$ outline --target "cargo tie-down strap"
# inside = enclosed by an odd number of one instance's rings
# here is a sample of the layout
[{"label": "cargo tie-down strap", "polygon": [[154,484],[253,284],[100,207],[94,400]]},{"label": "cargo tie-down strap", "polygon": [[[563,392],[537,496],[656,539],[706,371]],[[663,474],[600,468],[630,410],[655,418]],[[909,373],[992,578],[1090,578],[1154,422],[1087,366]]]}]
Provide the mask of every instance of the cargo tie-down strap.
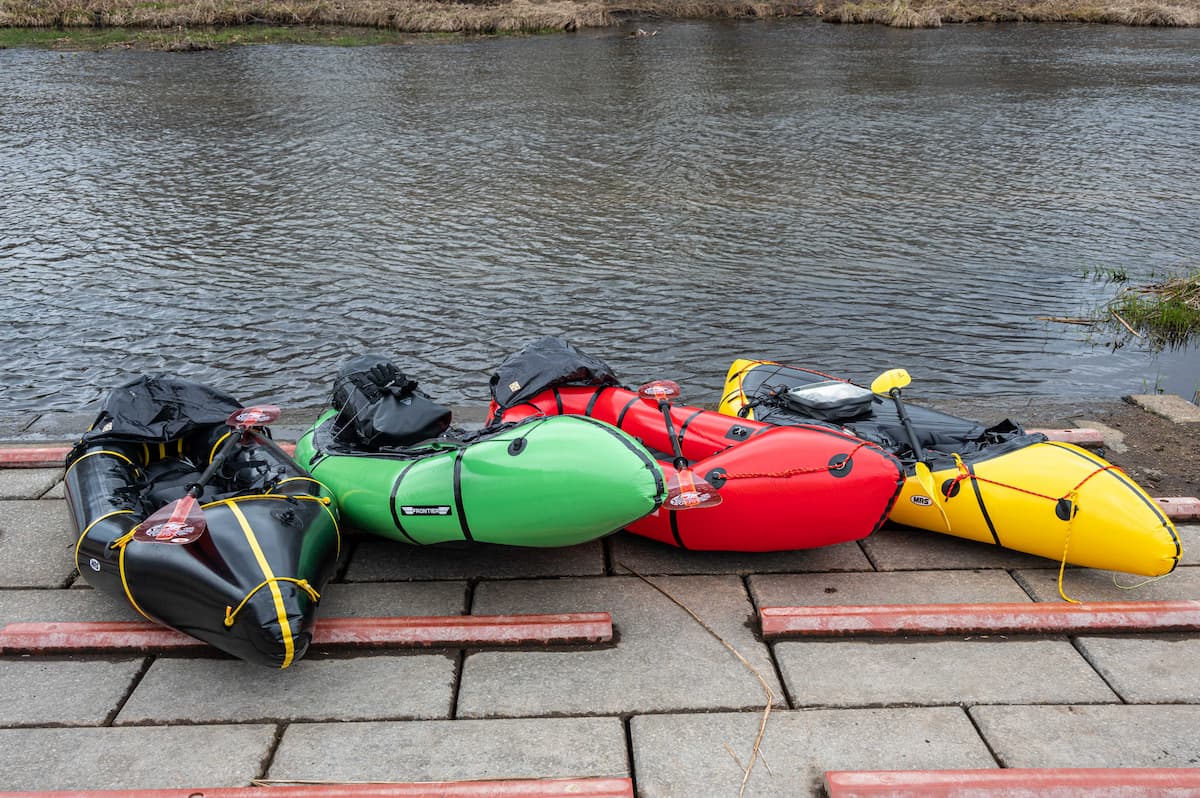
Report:
[{"label": "cargo tie-down strap", "polygon": [[949,500],[955,493],[960,482],[969,479],[1013,490],[1060,504],[1065,503],[1067,524],[1057,583],[1058,592],[1062,599],[1071,603],[1080,603],[1078,600],[1068,597],[1063,590],[1063,581],[1074,519],[1077,514],[1079,490],[1091,479],[1101,473],[1112,470],[1124,473],[1118,466],[1111,464],[1096,468],[1062,496],[1055,497],[1017,486],[983,477],[970,472],[960,456],[955,452],[954,457],[958,474],[942,492],[945,500]]}]

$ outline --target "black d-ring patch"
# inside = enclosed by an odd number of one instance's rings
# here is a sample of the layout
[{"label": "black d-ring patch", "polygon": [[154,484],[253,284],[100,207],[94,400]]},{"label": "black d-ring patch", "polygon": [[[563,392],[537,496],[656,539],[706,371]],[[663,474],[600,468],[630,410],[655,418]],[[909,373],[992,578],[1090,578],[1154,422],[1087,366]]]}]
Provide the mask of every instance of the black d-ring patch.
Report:
[{"label": "black d-ring patch", "polygon": [[851,472],[853,465],[853,460],[847,452],[846,454],[835,454],[828,462],[829,470],[830,474],[837,478],[845,477]]},{"label": "black d-ring patch", "polygon": [[1074,513],[1078,513],[1078,508],[1073,506],[1072,502],[1068,499],[1064,498],[1059,500],[1056,504],[1055,513],[1060,520],[1069,521]]},{"label": "black d-ring patch", "polygon": [[708,472],[704,477],[706,481],[716,489],[723,487],[726,482],[726,477],[727,471],[723,468],[715,468]]},{"label": "black d-ring patch", "polygon": [[525,449],[527,441],[526,437],[518,437],[511,441],[507,449],[508,454],[512,456],[517,456]]},{"label": "black d-ring patch", "polygon": [[961,486],[961,481],[951,478],[943,482],[941,486],[941,492],[945,498],[953,498],[959,493]]}]

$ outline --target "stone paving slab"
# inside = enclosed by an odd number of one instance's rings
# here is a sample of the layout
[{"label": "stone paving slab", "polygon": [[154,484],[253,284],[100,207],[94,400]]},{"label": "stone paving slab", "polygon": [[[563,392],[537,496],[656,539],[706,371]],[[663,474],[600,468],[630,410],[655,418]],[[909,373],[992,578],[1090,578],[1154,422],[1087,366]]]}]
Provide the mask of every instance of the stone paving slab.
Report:
[{"label": "stone paving slab", "polygon": [[0,559],[5,565],[0,571],[0,587],[63,587],[68,584],[74,571],[72,559],[74,541],[69,530],[69,521],[65,501],[34,500],[0,501]]},{"label": "stone paving slab", "polygon": [[68,661],[30,659],[0,660],[0,694],[5,698],[0,703],[0,726],[97,726],[105,724],[124,698],[143,665],[141,658],[104,662]]},{"label": "stone paving slab", "polygon": [[576,546],[559,548],[527,548],[480,544],[460,546],[415,546],[393,541],[365,537],[360,537],[343,578],[349,582],[424,580],[503,579],[549,576],[574,576],[603,575],[605,570],[603,545],[599,540]]},{"label": "stone paving slab", "polygon": [[394,582],[372,583],[331,583],[327,584],[321,595],[318,617],[352,617],[425,616],[460,615],[467,612],[468,587],[466,582]]},{"label": "stone paving slab", "polygon": [[856,542],[804,550],[775,552],[717,552],[684,550],[629,533],[622,532],[607,538],[613,570],[622,574],[621,563],[644,575],[663,574],[706,574],[792,572],[871,571],[872,566]]},{"label": "stone paving slab", "polygon": [[117,717],[116,724],[222,722],[254,722],[284,720],[360,720],[450,718],[458,655],[443,653],[402,656],[371,656],[348,659],[305,659],[283,671],[231,660],[159,658],[153,663]]},{"label": "stone paving slab", "polygon": [[1124,701],[1133,704],[1174,703],[1200,704],[1200,670],[1195,666],[1200,660],[1200,639],[1192,635],[1166,635],[1153,638],[1139,637],[1080,637],[1075,642],[1084,656]]},{"label": "stone paving slab", "polygon": [[[489,651],[468,653],[463,667],[458,706],[458,717],[621,714],[625,713],[760,708],[766,704],[765,692],[755,676],[679,606],[637,577],[613,577],[602,579],[571,579],[483,583],[476,587],[474,614],[610,611],[618,643],[610,648],[572,651]],[[687,605],[759,670],[782,705],[782,695],[766,646],[754,639],[750,626],[754,611],[740,579],[729,576],[658,577],[654,581]]]},{"label": "stone paving slab", "polygon": [[994,636],[990,638],[905,641],[820,641],[782,642],[775,645],[775,654],[793,706],[845,707],[898,705],[1115,703],[1118,698],[1066,639],[1017,640]]},{"label": "stone paving slab", "polygon": [[101,408],[100,403],[96,403],[94,408],[75,412],[53,411],[40,414],[25,427],[20,436],[24,442],[38,442],[48,440],[61,441],[68,444],[75,441],[94,423]]},{"label": "stone paving slab", "polygon": [[1046,559],[987,544],[929,531],[889,523],[878,532],[860,542],[863,548],[878,571],[997,568],[1005,569],[1039,567],[1047,563]]},{"label": "stone paving slab", "polygon": [[55,468],[47,469],[0,469],[0,500],[13,499],[35,499],[40,498],[53,487],[62,480],[63,473],[62,469]]},{"label": "stone paving slab", "polygon": [[[1144,577],[1099,570],[1069,567],[1064,573],[1063,588],[1068,597],[1081,601],[1121,601],[1200,600],[1200,566],[1181,566],[1163,578],[1149,581]],[[1038,601],[1061,601],[1058,590],[1058,568],[1048,569],[1025,569],[1014,572],[1014,578]]]},{"label": "stone paving slab", "polygon": [[[930,769],[939,768],[981,769],[995,767],[995,762],[964,711],[957,708],[935,708],[781,711],[771,713],[760,748],[761,758],[755,765],[745,794],[757,798],[794,798],[825,795],[819,783],[824,770]],[[749,763],[762,712],[636,716],[629,721],[639,798],[685,798],[738,795],[743,775],[741,764]]]},{"label": "stone paving slab", "polygon": [[1193,424],[1200,423],[1200,407],[1190,402],[1182,396],[1171,394],[1142,394],[1125,397],[1129,402],[1178,424]]},{"label": "stone paving slab", "polygon": [[968,710],[1002,767],[1019,768],[1145,768],[1200,767],[1200,706],[1093,705],[1089,706],[980,706]]},{"label": "stone paving slab", "polygon": [[85,586],[71,589],[0,590],[0,625],[16,622],[136,621],[146,620],[134,610],[128,601]]},{"label": "stone paving slab", "polygon": [[1007,572],[1000,570],[981,570],[977,571],[922,571],[764,575],[751,575],[747,581],[756,606],[806,606],[1017,602],[1030,601],[1029,596]]},{"label": "stone paving slab", "polygon": [[258,777],[276,738],[274,725],[245,725],[241,726],[211,726],[0,729],[0,785],[9,790],[165,789],[169,788],[245,786]]},{"label": "stone paving slab", "polygon": [[270,779],[294,780],[315,779],[339,781],[413,781],[596,776],[625,777],[630,776],[625,731],[620,718],[543,718],[527,719],[295,724],[288,726],[269,770]]}]

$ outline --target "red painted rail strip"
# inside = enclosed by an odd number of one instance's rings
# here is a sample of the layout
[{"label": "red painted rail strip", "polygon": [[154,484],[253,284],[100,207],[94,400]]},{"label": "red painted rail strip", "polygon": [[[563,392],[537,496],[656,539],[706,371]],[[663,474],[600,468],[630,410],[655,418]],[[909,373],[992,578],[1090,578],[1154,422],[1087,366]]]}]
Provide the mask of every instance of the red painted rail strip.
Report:
[{"label": "red painted rail strip", "polygon": [[[0,468],[34,468],[63,467],[67,455],[71,450],[71,446],[6,446],[0,447]],[[281,449],[292,455],[295,449],[295,443],[280,442]]]},{"label": "red painted rail strip", "polygon": [[[315,623],[312,645],[319,647],[466,647],[496,645],[594,643],[611,641],[613,633],[610,613],[599,612],[532,615],[491,616],[350,617],[320,619]],[[26,622],[10,623],[0,630],[0,654],[52,654],[94,652],[152,652],[196,649],[207,647],[203,642],[170,628],[143,622],[108,621],[104,622]]]},{"label": "red painted rail strip", "polygon": [[1069,429],[1027,429],[1027,433],[1040,433],[1045,435],[1049,440],[1074,444],[1085,447],[1103,447],[1104,441],[1102,433],[1095,429],[1089,428],[1071,428]]},{"label": "red painted rail strip", "polygon": [[1041,798],[1048,795],[1057,798],[1164,798],[1200,798],[1200,769],[1179,768],[1175,769],[1080,768],[1076,769],[1017,769],[918,771],[832,771],[824,773],[827,798]]},{"label": "red painted rail strip", "polygon": [[1166,515],[1173,520],[1195,520],[1200,519],[1200,499],[1193,497],[1161,497],[1154,499]]},{"label": "red painted rail strip", "polygon": [[383,784],[345,784],[177,789],[15,792],[0,792],[0,798],[419,798],[633,798],[632,781],[626,778],[580,778],[576,779],[526,779],[479,781],[395,783]]},{"label": "red painted rail strip", "polygon": [[1081,604],[1049,603],[935,604],[919,605],[823,606],[764,607],[759,611],[764,638],[795,636],[841,636],[864,635],[883,636],[909,634],[932,635],[1006,633],[1170,632],[1200,630],[1200,600],[1092,602]]}]

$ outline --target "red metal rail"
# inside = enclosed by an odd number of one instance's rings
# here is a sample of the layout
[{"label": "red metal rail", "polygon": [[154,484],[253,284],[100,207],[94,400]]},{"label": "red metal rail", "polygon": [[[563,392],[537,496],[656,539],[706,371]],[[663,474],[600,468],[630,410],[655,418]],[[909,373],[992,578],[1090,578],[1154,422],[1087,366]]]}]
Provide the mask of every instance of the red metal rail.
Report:
[{"label": "red metal rail", "polygon": [[868,636],[1026,633],[1057,634],[1128,632],[1187,632],[1200,630],[1200,600],[1138,602],[1130,601],[1091,602],[1079,604],[1023,602],[1019,603],[837,606],[762,607],[760,618],[764,638],[796,636]]},{"label": "red metal rail", "polygon": [[479,781],[371,784],[347,784],[177,789],[68,791],[0,792],[0,798],[633,798],[632,782],[626,778],[579,778],[575,779],[526,779]]},{"label": "red metal rail", "polygon": [[1011,769],[923,771],[832,771],[824,773],[827,798],[1039,798],[1052,795],[1056,798],[1144,798],[1168,796],[1172,798],[1195,798],[1200,796],[1200,769],[1067,768],[1063,769]]},{"label": "red metal rail", "polygon": [[[530,615],[385,617],[360,618],[350,617],[320,619],[315,623],[312,645],[318,647],[381,648],[419,647],[465,647],[511,645],[601,643],[611,641],[613,633],[610,613],[605,612]],[[146,653],[204,648],[204,643],[172,629],[147,622],[39,622],[11,623],[0,630],[0,654],[53,654],[93,652],[113,653],[120,652]]]}]

